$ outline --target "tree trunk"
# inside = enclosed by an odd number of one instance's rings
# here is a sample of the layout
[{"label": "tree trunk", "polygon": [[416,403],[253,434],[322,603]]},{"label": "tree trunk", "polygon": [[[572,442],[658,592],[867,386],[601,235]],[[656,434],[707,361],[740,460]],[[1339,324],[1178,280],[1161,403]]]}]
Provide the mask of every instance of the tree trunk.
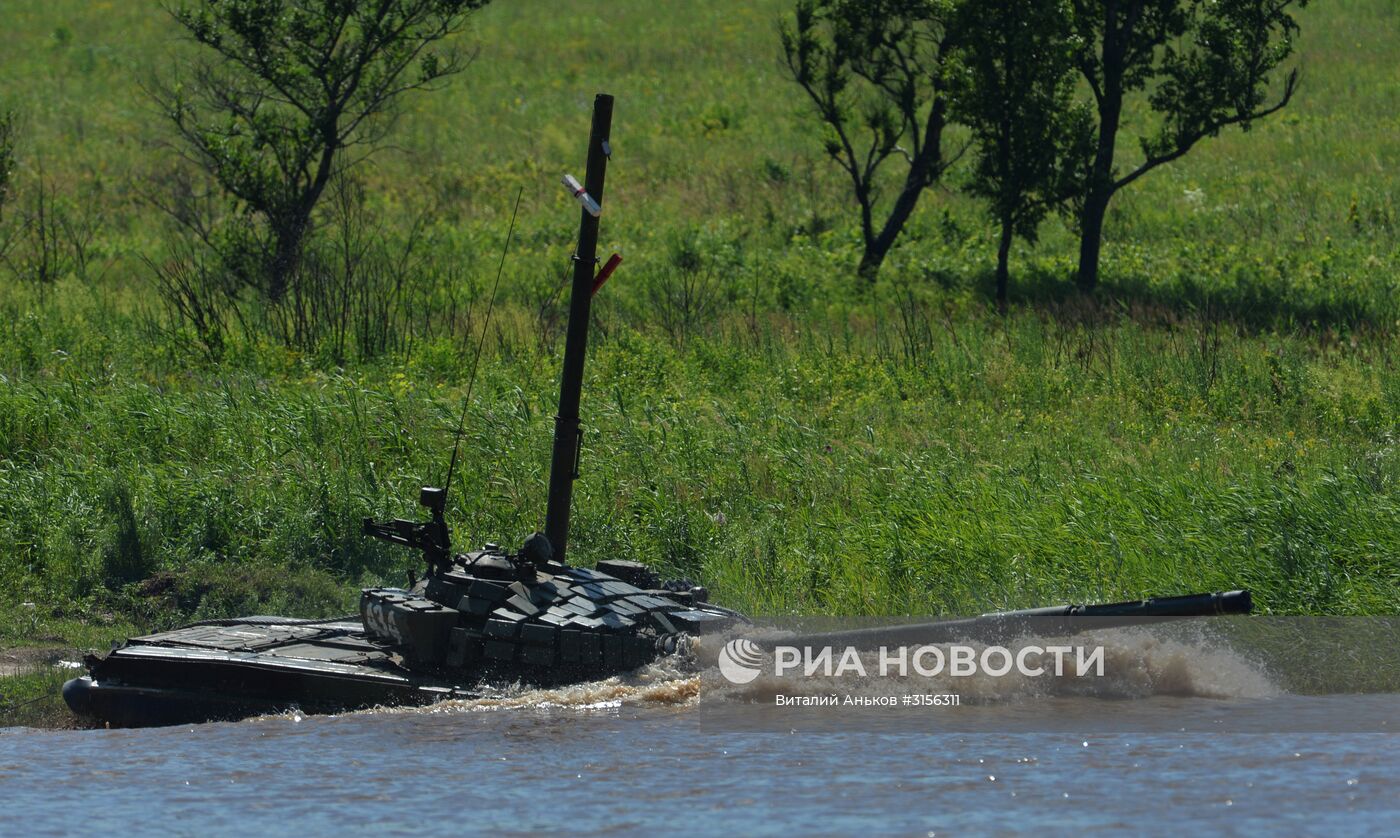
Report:
[{"label": "tree trunk", "polygon": [[333,129],[336,122],[332,119],[313,179],[299,199],[280,219],[272,221],[275,241],[273,257],[268,269],[267,294],[270,301],[276,304],[282,300],[299,265],[314,209],[332,176],[334,159],[338,148]]},{"label": "tree trunk", "polygon": [[300,260],[306,224],[298,221],[290,221],[284,224],[274,224],[274,247],[272,257],[267,266],[266,293],[269,301],[275,304],[282,302]]},{"label": "tree trunk", "polygon": [[1009,253],[1013,239],[1013,227],[1010,219],[1003,219],[996,275],[996,299],[999,312],[1004,315],[1007,311],[1008,305],[1009,273]]},{"label": "tree trunk", "polygon": [[858,267],[858,275],[869,285],[873,285],[877,278],[878,273],[888,250],[888,246],[882,246],[878,240],[867,242]]},{"label": "tree trunk", "polygon": [[1099,275],[1099,267],[1104,221],[1112,192],[1107,190],[1096,190],[1087,195],[1080,217],[1080,229],[1081,241],[1078,271],[1076,281],[1080,290],[1084,292],[1092,292],[1097,286]]},{"label": "tree trunk", "polygon": [[1080,211],[1080,255],[1076,282],[1082,292],[1093,292],[1098,282],[1100,257],[1104,222],[1108,206],[1114,191],[1114,175],[1113,164],[1121,110],[1121,92],[1117,97],[1107,98],[1100,106],[1099,142],[1083,206]]},{"label": "tree trunk", "polygon": [[[1099,123],[1096,153],[1089,176],[1085,201],[1080,213],[1081,249],[1076,283],[1082,292],[1093,292],[1098,282],[1103,226],[1108,206],[1115,190],[1114,163],[1117,136],[1122,117],[1124,47],[1121,39],[1106,33],[1103,56],[1103,92],[1097,103]],[[1113,32],[1115,20],[1111,11],[1106,32]]]},{"label": "tree trunk", "polygon": [[860,268],[860,275],[873,284],[880,266],[916,207],[924,187],[925,172],[911,170],[904,187],[892,206],[890,214],[878,235],[867,241]]},{"label": "tree trunk", "polygon": [[867,285],[873,285],[883,260],[891,245],[883,240],[883,234],[878,236],[874,233],[873,202],[867,188],[857,185],[856,194],[861,210],[861,231],[864,248],[858,268],[858,276],[862,278]]},{"label": "tree trunk", "polygon": [[873,228],[870,218],[868,197],[862,198],[865,248],[857,273],[869,283],[873,284],[884,259],[915,209],[923,190],[937,178],[942,160],[941,149],[942,132],[945,124],[947,104],[941,93],[936,97],[925,127],[925,145],[919,156],[912,161],[900,193],[896,198],[888,217],[877,235],[872,235]]}]

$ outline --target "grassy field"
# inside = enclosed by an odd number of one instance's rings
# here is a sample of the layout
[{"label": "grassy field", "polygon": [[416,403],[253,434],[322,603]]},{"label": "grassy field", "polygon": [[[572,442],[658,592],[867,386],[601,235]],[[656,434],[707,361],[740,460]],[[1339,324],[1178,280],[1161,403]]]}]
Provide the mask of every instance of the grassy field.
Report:
[{"label": "grassy field", "polygon": [[0,15],[0,102],[23,113],[19,205],[43,175],[70,212],[93,229],[88,270],[41,291],[0,272],[0,642],[90,644],[183,619],[255,612],[318,615],[348,610],[363,583],[401,580],[412,558],[357,534],[361,517],[413,516],[417,486],[442,480],[483,303],[517,189],[525,188],[520,219],[472,405],[450,513],[460,544],[516,541],[541,524],[561,339],[559,286],[568,264],[578,211],[556,182],[562,170],[580,174],[591,94],[604,89],[618,96],[602,247],[627,259],[598,302],[583,410],[588,433],[570,554],[575,561],[634,556],[709,585],[717,601],[759,613],[926,614],[1251,586],[1264,612],[1386,615],[1400,611],[1399,280],[1394,160],[1400,160],[1400,12],[1387,0],[1318,1],[1301,16],[1303,86],[1293,107],[1247,134],[1227,133],[1121,195],[1110,215],[1102,297],[1086,303],[1069,290],[1076,242],[1058,220],[1013,257],[1013,309],[1004,319],[987,302],[994,237],[981,209],[948,186],[930,193],[873,290],[856,282],[857,238],[842,176],[821,157],[819,134],[780,67],[776,24],[787,3],[516,1],[485,9],[470,36],[480,56],[448,89],[410,99],[391,147],[363,170],[368,216],[391,242],[423,224],[415,265],[427,290],[395,346],[376,356],[236,335],[216,362],[171,326],[153,291],[150,266],[167,257],[172,225],[151,202],[169,188],[170,138],[140,94],[143,78],[178,67],[185,48],[156,3],[11,3]]}]

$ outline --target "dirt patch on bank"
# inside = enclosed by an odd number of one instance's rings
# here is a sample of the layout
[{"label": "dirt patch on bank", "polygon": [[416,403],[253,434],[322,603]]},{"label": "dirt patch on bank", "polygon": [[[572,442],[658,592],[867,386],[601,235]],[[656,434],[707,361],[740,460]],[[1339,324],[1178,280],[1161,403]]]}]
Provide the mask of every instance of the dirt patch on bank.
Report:
[{"label": "dirt patch on bank", "polygon": [[0,650],[0,678],[10,678],[31,674],[47,667],[55,666],[61,661],[79,661],[83,655],[76,650],[59,647],[18,647]]}]

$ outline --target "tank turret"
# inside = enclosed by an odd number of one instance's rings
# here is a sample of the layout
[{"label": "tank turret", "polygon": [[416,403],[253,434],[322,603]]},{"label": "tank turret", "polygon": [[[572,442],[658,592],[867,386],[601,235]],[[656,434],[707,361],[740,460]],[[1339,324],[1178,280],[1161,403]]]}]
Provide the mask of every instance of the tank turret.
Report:
[{"label": "tank turret", "polygon": [[549,681],[589,678],[635,667],[676,650],[683,636],[720,630],[733,624],[737,615],[705,603],[704,590],[682,581],[665,583],[644,563],[605,559],[594,569],[570,567],[555,560],[551,541],[541,533],[530,534],[518,551],[510,554],[494,544],[443,559],[439,551],[451,542],[437,502],[439,489],[423,488],[421,496],[434,518],[425,524],[401,520],[363,524],[367,534],[423,551],[428,562],[428,576],[407,588],[375,588],[363,590],[360,611],[366,634],[395,648],[409,666]]}]

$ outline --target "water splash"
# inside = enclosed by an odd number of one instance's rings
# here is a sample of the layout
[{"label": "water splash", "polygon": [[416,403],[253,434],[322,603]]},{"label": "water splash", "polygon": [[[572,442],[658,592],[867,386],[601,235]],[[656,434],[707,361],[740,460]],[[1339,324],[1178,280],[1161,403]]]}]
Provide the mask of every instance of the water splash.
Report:
[{"label": "water splash", "polygon": [[877,652],[861,655],[868,675],[772,676],[772,655],[763,655],[763,674],[749,684],[734,685],[720,675],[716,659],[728,636],[711,636],[692,641],[688,654],[668,656],[630,673],[567,686],[537,687],[515,684],[486,688],[486,694],[474,699],[449,700],[422,707],[377,708],[359,713],[442,714],[537,710],[583,713],[613,711],[625,707],[691,708],[700,705],[771,703],[776,695],[899,695],[937,692],[958,693],[966,704],[994,705],[1048,697],[1115,699],[1144,699],[1161,696],[1231,699],[1271,698],[1282,692],[1257,664],[1228,646],[1200,633],[1184,637],[1164,637],[1142,628],[1117,628],[1086,632],[1069,641],[1055,638],[1023,638],[1006,646],[1013,652],[1026,645],[1078,644],[1104,647],[1104,674],[1078,676],[1071,665],[1060,675],[1025,676],[1014,671],[998,678],[981,672],[971,676],[880,677]]},{"label": "water splash", "polygon": [[[772,655],[764,655],[761,676],[746,685],[733,684],[721,677],[715,663],[725,638],[706,637],[693,644],[693,652],[701,668],[702,695],[705,702],[771,703],[776,695],[828,695],[833,693],[874,696],[956,692],[965,703],[988,704],[1046,697],[1087,697],[1109,699],[1138,699],[1162,696],[1238,699],[1270,698],[1282,692],[1261,667],[1244,655],[1201,634],[1188,638],[1162,637],[1142,628],[1116,628],[1086,632],[1071,639],[1025,637],[1003,645],[1014,654],[1024,646],[1075,645],[1104,647],[1104,675],[1079,675],[1071,664],[1058,676],[1048,667],[1043,675],[1031,676],[1014,671],[998,677],[979,670],[974,675],[955,677],[945,673],[935,676],[881,677],[878,652],[867,652],[860,655],[866,674],[773,676]],[[979,653],[985,644],[969,643]],[[947,655],[949,644],[937,644]]]}]

